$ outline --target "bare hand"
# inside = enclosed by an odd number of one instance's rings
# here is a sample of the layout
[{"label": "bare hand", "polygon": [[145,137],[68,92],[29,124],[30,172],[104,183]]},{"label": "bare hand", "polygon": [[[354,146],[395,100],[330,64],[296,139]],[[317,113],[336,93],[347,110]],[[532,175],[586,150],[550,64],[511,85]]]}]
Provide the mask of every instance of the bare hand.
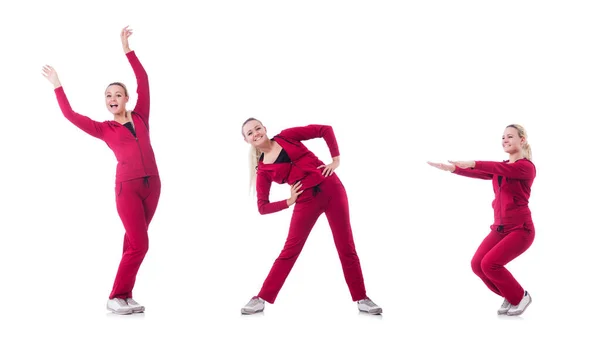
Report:
[{"label": "bare hand", "polygon": [[128,38],[132,35],[132,29],[127,28],[130,26],[127,26],[123,28],[121,32],[121,40],[124,52],[127,53],[131,51],[130,47],[129,46]]},{"label": "bare hand", "polygon": [[50,66],[49,65],[45,65],[42,70],[42,75],[56,88],[60,87],[61,85],[56,71]]},{"label": "bare hand", "polygon": [[455,170],[455,165],[451,164],[436,163],[430,162],[426,162],[430,165],[439,169],[446,171],[454,172]]},{"label": "bare hand", "polygon": [[447,161],[450,163],[460,168],[464,168],[462,169],[469,168],[473,168],[475,165],[475,161]]},{"label": "bare hand", "polygon": [[291,194],[291,196],[287,201],[288,206],[290,206],[296,202],[297,198],[303,191],[304,190],[301,191],[299,190],[302,185],[300,182],[298,182],[293,185],[292,185],[290,190]]},{"label": "bare hand", "polygon": [[329,176],[333,174],[334,170],[338,168],[340,163],[339,159],[334,159],[331,164],[318,166],[317,169],[324,168],[322,173],[325,177]]}]

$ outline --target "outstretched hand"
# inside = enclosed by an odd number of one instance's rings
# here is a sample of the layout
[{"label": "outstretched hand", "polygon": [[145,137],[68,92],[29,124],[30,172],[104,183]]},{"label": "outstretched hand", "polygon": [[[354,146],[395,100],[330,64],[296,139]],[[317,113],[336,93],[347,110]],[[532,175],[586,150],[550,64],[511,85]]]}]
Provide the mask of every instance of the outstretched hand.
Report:
[{"label": "outstretched hand", "polygon": [[455,165],[451,164],[438,163],[430,162],[428,161],[427,163],[432,166],[439,169],[446,171],[454,172],[455,170]]},{"label": "outstretched hand", "polygon": [[132,35],[132,29],[129,29],[129,26],[127,26],[123,28],[121,32],[121,40],[124,52],[127,53],[131,51],[129,44],[128,38]]},{"label": "outstretched hand", "polygon": [[475,165],[475,161],[447,161],[450,163],[460,168],[464,168],[462,169],[469,168],[473,168]]},{"label": "outstretched hand", "polygon": [[55,87],[53,88],[57,88],[61,86],[61,84],[56,71],[55,72],[54,68],[48,65],[45,65],[42,70],[42,75]]}]

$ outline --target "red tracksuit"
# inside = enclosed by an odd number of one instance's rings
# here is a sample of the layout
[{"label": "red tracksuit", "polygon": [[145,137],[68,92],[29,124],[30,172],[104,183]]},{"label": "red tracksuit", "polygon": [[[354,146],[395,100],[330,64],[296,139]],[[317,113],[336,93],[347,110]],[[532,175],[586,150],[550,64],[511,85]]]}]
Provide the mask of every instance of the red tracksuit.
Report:
[{"label": "red tracksuit", "polygon": [[532,244],[535,237],[535,230],[528,204],[532,186],[536,173],[536,168],[530,160],[520,159],[513,163],[501,162],[476,161],[474,169],[462,169],[457,167],[454,173],[459,175],[482,179],[492,180],[495,197],[492,204],[494,211],[494,222],[491,226],[491,231],[476,251],[471,263],[474,273],[481,278],[490,290],[505,298],[513,305],[518,305],[524,294],[524,290],[512,275],[504,266],[527,250]]},{"label": "red tracksuit", "polygon": [[63,87],[56,88],[55,92],[61,110],[66,118],[76,126],[90,135],[104,141],[114,153],[117,160],[115,193],[117,210],[125,228],[123,253],[112,291],[108,298],[127,298],[132,297],[132,292],[138,270],[148,250],[148,227],[156,210],[160,195],[161,183],[158,170],[150,140],[149,129],[149,117],[150,101],[148,77],[134,51],[130,51],[126,56],[132,67],[137,81],[137,89],[138,99],[132,114],[135,130],[131,130],[126,126],[114,121],[98,122],[73,111],[65,94]]},{"label": "red tracksuit", "polygon": [[281,146],[291,162],[265,164],[259,160],[257,171],[257,203],[260,214],[269,214],[288,208],[286,200],[270,202],[269,195],[272,182],[292,184],[300,181],[304,191],[296,201],[286,242],[279,256],[275,261],[258,295],[267,302],[273,303],[291,270],[318,218],[324,213],[327,217],[342,266],[345,279],[350,291],[351,296],[354,301],[367,298],[359,258],[356,252],[350,223],[348,201],[345,188],[335,173],[328,177],[322,176],[322,169],[316,168],[324,164],[300,141],[323,137],[328,146],[332,157],[340,155],[333,130],[330,126],[318,125],[310,125],[285,130],[272,138]]}]

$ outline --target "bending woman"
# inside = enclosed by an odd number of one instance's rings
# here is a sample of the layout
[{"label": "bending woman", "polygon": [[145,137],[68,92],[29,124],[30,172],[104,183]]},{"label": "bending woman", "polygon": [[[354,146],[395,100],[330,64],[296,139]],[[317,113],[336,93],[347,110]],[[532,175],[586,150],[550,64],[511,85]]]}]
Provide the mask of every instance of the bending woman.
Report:
[{"label": "bending woman", "polygon": [[460,175],[479,179],[492,180],[495,197],[492,204],[494,211],[494,222],[488,235],[482,242],[472,259],[471,265],[475,274],[480,277],[491,291],[505,299],[497,313],[501,315],[521,315],[532,301],[529,294],[505,267],[511,261],[523,253],[532,245],[535,235],[535,230],[528,204],[532,185],[537,171],[531,160],[531,149],[528,143],[526,131],[522,126],[515,124],[506,126],[502,139],[502,145],[505,152],[509,154],[509,159],[501,162],[479,161],[452,161],[448,164],[428,162],[434,167]]},{"label": "bending woman", "polygon": [[126,26],[121,32],[121,41],[124,52],[133,69],[137,82],[138,99],[134,111],[127,111],[128,92],[124,84],[118,82],[110,84],[105,91],[105,101],[107,109],[113,116],[113,120],[99,122],[74,112],[71,107],[55,70],[47,64],[43,69],[43,75],[52,83],[59,106],[64,116],[73,124],[88,134],[105,142],[114,153],[117,159],[115,193],[117,210],[125,229],[125,233],[122,257],[107,304],[107,309],[117,314],[130,314],[144,311],[145,307],[136,302],[132,297],[132,293],[139,268],[148,250],[148,228],[157,207],[161,190],[161,183],[154,153],[151,145],[149,131],[149,116],[150,102],[148,76],[134,52],[129,47],[128,38],[133,32]]},{"label": "bending woman", "polygon": [[[259,213],[264,215],[284,210],[295,204],[287,238],[280,255],[275,261],[258,295],[254,296],[241,310],[243,314],[253,314],[264,310],[265,301],[273,304],[277,296],[299,255],[317,219],[324,213],[328,220],[352,299],[356,302],[360,311],[372,314],[381,314],[383,310],[367,297],[359,258],[356,252],[350,223],[348,201],[344,186],[334,171],[339,165],[339,152],[334,132],[330,126],[316,125],[286,129],[269,139],[265,128],[259,120],[250,118],[242,124],[242,133],[246,142],[251,145],[251,186],[256,182],[257,201]],[[329,148],[333,162],[326,166],[300,141],[323,137]],[[286,200],[271,202],[269,196],[272,182],[291,185],[291,196]]]}]

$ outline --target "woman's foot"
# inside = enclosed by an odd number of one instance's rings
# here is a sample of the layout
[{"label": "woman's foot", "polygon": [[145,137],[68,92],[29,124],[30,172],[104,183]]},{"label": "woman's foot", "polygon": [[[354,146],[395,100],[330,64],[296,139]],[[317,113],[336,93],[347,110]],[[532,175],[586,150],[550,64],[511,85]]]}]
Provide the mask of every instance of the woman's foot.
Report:
[{"label": "woman's foot", "polygon": [[522,299],[518,305],[511,305],[510,309],[507,311],[507,315],[510,316],[514,316],[521,315],[530,304],[532,301],[531,297],[526,290]]},{"label": "woman's foot", "polygon": [[141,313],[145,311],[145,307],[141,305],[132,298],[127,298],[126,302],[129,307],[131,308],[133,313]]},{"label": "woman's foot", "polygon": [[506,315],[508,311],[511,307],[511,305],[505,298],[501,306],[497,311],[498,315]]},{"label": "woman's foot", "polygon": [[359,311],[364,312],[371,314],[377,315],[382,313],[382,308],[381,308],[375,304],[372,300],[367,297],[367,298],[357,301]]},{"label": "woman's foot", "polygon": [[264,311],[265,306],[265,301],[259,297],[255,296],[241,309],[241,313],[249,315],[249,314],[253,314]]},{"label": "woman's foot", "polygon": [[133,312],[133,308],[128,305],[126,300],[121,298],[112,298],[114,299],[109,299],[107,302],[107,309],[111,311],[116,314],[123,315],[132,314]]}]

